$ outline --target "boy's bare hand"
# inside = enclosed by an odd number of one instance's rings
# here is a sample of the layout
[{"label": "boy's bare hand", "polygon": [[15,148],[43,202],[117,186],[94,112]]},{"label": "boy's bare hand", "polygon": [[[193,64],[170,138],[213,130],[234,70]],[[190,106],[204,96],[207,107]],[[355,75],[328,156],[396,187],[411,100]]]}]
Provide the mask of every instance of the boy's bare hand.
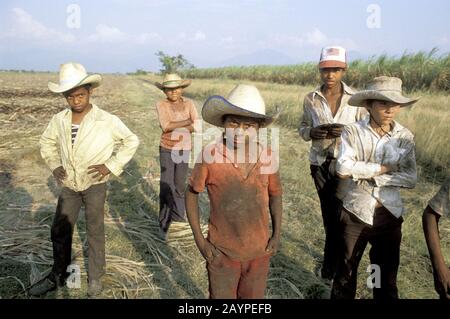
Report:
[{"label": "boy's bare hand", "polygon": [[328,131],[323,129],[319,126],[319,127],[312,128],[310,132],[310,137],[313,139],[325,139],[328,133]]},{"label": "boy's bare hand", "polygon": [[269,240],[269,241],[267,245],[266,250],[267,253],[271,253],[271,255],[275,255],[278,250],[279,244],[279,238],[273,237]]},{"label": "boy's bare hand", "polygon": [[203,257],[208,261],[213,259],[219,252],[216,247],[212,244],[206,239],[202,239],[204,240],[198,245],[198,247]]},{"label": "boy's bare hand", "polygon": [[65,179],[67,175],[65,169],[64,170],[63,166],[61,166],[57,168],[53,171],[53,176],[54,176],[58,183],[60,183]]},{"label": "boy's bare hand", "polygon": [[444,296],[448,299],[450,299],[450,269],[446,267],[445,269],[439,270],[436,271],[434,277],[434,282],[436,291],[440,296]]},{"label": "boy's bare hand", "polygon": [[342,133],[343,129],[343,127],[332,127],[329,132],[331,136],[337,138],[335,137],[340,137]]},{"label": "boy's bare hand", "polygon": [[95,179],[99,177],[100,177],[99,181],[100,181],[106,176],[111,173],[109,169],[103,164],[99,164],[101,165],[93,165],[88,167],[89,171],[88,170],[88,174],[96,174],[93,176],[91,176]]},{"label": "boy's bare hand", "polygon": [[398,170],[398,165],[381,165],[381,168],[380,175],[386,174],[392,172],[394,172]]}]

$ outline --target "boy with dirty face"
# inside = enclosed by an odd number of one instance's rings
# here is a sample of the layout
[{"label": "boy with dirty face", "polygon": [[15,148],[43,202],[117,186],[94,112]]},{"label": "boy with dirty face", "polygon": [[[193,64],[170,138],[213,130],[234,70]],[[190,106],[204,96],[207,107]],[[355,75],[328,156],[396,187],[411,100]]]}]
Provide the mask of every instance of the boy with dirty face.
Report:
[{"label": "boy with dirty face", "polygon": [[[194,234],[195,241],[202,255],[206,260],[208,274],[210,298],[229,299],[243,299],[264,298],[270,258],[278,249],[281,230],[282,192],[277,163],[273,152],[258,142],[258,132],[260,128],[269,125],[274,118],[266,115],[264,103],[256,87],[245,85],[238,85],[230,94],[227,99],[219,96],[210,97],[205,103],[202,112],[204,121],[225,128],[225,133],[219,141],[204,148],[193,170],[186,193],[187,216]],[[200,227],[198,201],[198,195],[207,188],[210,205],[208,237],[204,238]],[[269,231],[269,211],[272,222],[272,232]]]}]

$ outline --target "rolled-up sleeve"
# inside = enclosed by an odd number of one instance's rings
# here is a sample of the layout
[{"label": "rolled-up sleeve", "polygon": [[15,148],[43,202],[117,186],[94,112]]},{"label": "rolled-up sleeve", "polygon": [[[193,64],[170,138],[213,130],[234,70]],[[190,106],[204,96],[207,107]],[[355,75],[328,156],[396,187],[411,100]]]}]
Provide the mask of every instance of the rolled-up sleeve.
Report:
[{"label": "rolled-up sleeve", "polygon": [[377,163],[366,162],[358,160],[356,145],[354,139],[350,130],[346,127],[343,132],[341,136],[341,144],[336,166],[336,170],[339,175],[346,176],[351,176],[354,180],[363,179],[370,179],[376,176],[380,173],[381,169],[381,165]]},{"label": "rolled-up sleeve", "polygon": [[189,179],[189,184],[195,192],[196,192],[200,193],[204,191],[207,183],[208,175],[208,168],[206,163],[196,161],[198,162],[195,165],[191,175]]},{"label": "rolled-up sleeve", "polygon": [[135,153],[139,145],[139,140],[137,136],[129,130],[127,126],[115,115],[113,118],[113,126],[112,130],[113,138],[116,143],[119,143],[119,147],[115,155],[108,159],[105,164],[108,168],[115,176],[119,176],[123,171],[124,166],[131,160]]},{"label": "rolled-up sleeve", "polygon": [[437,194],[430,200],[428,204],[433,210],[433,211],[442,216],[449,216],[450,212],[450,191],[449,193],[450,185],[450,177],[447,177]]},{"label": "rolled-up sleeve", "polygon": [[303,107],[303,113],[298,130],[301,137],[306,141],[310,141],[311,139],[310,132],[313,126],[313,122],[310,105],[311,104],[310,97],[306,96],[304,100]]},{"label": "rolled-up sleeve", "polygon": [[57,122],[56,116],[54,116],[49,123],[46,129],[42,135],[40,139],[40,152],[43,159],[52,172],[58,167],[62,166],[61,159],[60,155],[58,151],[58,145],[59,141],[58,137]]},{"label": "rolled-up sleeve", "polygon": [[195,132],[199,132],[201,129],[201,121],[197,121],[199,120],[199,117],[197,109],[194,103],[195,102],[190,101],[190,105],[189,110],[190,118],[193,124],[194,130]]}]

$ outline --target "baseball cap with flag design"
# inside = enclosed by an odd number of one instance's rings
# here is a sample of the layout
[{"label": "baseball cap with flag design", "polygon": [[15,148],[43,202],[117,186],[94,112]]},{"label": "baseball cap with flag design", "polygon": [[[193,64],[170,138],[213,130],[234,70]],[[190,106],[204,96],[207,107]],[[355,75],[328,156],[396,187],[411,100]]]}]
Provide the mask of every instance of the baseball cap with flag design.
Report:
[{"label": "baseball cap with flag design", "polygon": [[343,47],[335,46],[329,46],[331,47],[326,47],[322,49],[321,55],[320,57],[319,68],[346,68],[347,66],[347,62],[346,51]]}]

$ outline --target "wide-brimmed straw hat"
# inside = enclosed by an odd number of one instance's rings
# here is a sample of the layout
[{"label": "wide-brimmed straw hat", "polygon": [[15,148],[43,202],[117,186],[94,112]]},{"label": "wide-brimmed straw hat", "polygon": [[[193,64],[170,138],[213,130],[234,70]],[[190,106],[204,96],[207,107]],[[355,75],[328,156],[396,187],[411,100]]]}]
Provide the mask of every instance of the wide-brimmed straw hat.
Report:
[{"label": "wide-brimmed straw hat", "polygon": [[100,86],[102,79],[101,75],[98,74],[88,75],[86,69],[79,63],[70,62],[61,65],[59,75],[59,83],[48,82],[48,86],[49,90],[55,93],[63,93],[68,91],[74,88],[82,86],[88,84],[93,88]]},{"label": "wide-brimmed straw hat", "polygon": [[251,85],[239,84],[230,92],[227,98],[217,95],[209,97],[204,104],[202,110],[202,116],[205,121],[211,124],[219,127],[223,127],[223,115],[235,115],[248,117],[258,119],[263,127],[270,125],[278,116],[281,111],[277,110],[277,114],[272,116],[266,115],[266,108],[265,103],[257,88]]},{"label": "wide-brimmed straw hat", "polygon": [[349,99],[348,103],[349,105],[362,107],[366,106],[366,100],[379,100],[397,103],[402,107],[411,105],[417,102],[421,98],[410,98],[403,96],[402,91],[402,80],[396,77],[381,76],[376,78],[367,86],[366,90],[361,91],[355,94]]},{"label": "wide-brimmed straw hat", "polygon": [[191,84],[191,80],[184,80],[177,74],[166,74],[163,79],[162,83],[158,82],[155,82],[155,86],[162,90],[166,88],[180,88],[178,87],[184,88],[190,85]]}]

